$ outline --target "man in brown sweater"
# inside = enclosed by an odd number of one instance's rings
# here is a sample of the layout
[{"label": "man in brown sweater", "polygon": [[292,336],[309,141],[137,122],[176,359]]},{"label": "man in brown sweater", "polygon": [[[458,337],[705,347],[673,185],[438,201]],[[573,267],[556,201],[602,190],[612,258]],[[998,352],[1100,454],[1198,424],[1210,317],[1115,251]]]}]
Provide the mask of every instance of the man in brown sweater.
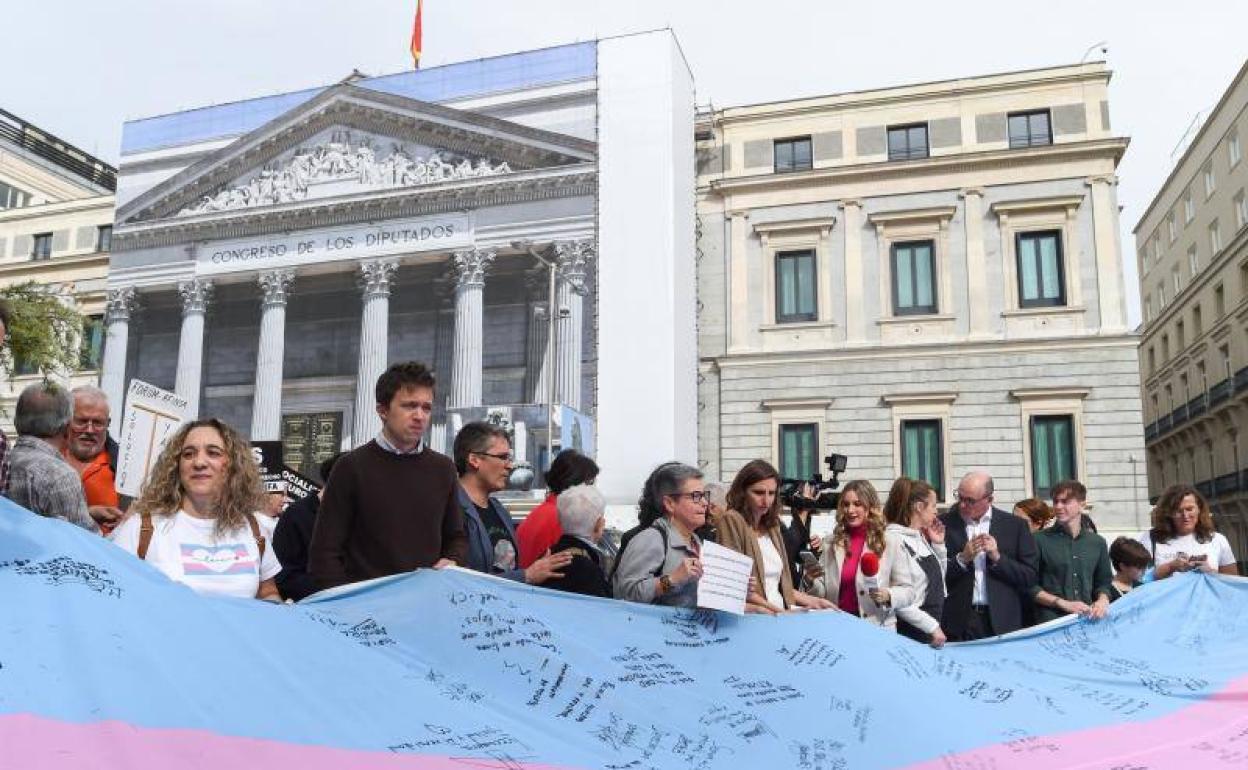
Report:
[{"label": "man in brown sweater", "polygon": [[431,372],[420,362],[392,364],[376,383],[377,411],[383,426],[376,438],[344,455],[335,465],[322,499],[309,550],[309,569],[319,589],[426,568],[465,563],[467,540],[457,497],[458,482],[454,462],[422,445],[432,415],[435,381]]}]

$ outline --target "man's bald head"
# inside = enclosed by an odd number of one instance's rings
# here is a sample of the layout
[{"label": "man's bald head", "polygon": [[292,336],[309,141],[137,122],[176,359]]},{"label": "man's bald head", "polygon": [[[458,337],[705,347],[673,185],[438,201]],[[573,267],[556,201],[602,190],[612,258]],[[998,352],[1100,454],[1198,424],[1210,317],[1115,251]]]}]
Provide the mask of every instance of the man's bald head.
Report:
[{"label": "man's bald head", "polygon": [[975,498],[992,495],[994,491],[994,484],[991,475],[985,471],[975,470],[967,473],[963,476],[958,488],[959,492]]}]

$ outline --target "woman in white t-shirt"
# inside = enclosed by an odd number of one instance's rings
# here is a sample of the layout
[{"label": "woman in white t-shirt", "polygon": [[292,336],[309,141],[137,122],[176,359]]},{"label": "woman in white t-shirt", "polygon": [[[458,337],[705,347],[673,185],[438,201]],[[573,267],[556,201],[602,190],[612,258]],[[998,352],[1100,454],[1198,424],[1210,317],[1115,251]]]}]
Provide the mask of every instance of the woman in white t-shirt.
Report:
[{"label": "woman in white t-shirt", "polygon": [[1216,532],[1209,506],[1201,494],[1193,487],[1186,485],[1174,485],[1164,491],[1152,513],[1153,528],[1137,537],[1152,556],[1154,568],[1153,579],[1165,579],[1176,573],[1197,570],[1205,572],[1238,575],[1236,561],[1228,540],[1221,534]]},{"label": "woman in white t-shirt", "polygon": [[183,426],[169,440],[151,470],[145,486],[126,521],[111,534],[112,541],[149,562],[171,578],[202,594],[280,600],[274,579],[281,568],[257,515],[263,493],[259,471],[248,444],[235,430],[215,419],[202,419]]}]

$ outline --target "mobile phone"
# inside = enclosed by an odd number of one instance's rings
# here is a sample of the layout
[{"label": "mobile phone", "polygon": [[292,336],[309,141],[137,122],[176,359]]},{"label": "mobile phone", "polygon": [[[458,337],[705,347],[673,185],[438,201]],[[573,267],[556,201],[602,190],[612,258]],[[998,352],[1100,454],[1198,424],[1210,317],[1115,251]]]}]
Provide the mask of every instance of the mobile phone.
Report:
[{"label": "mobile phone", "polygon": [[1188,557],[1189,563],[1205,563],[1208,559],[1208,554],[1200,554],[1198,555],[1192,555]]},{"label": "mobile phone", "polygon": [[805,568],[808,568],[816,566],[818,562],[814,554],[810,551],[803,551],[799,552],[799,558]]}]

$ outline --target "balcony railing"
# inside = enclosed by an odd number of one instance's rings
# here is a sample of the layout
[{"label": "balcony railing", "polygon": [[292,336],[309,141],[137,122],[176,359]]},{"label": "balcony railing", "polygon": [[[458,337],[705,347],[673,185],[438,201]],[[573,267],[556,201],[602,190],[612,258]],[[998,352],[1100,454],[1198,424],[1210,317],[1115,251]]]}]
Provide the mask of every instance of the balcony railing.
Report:
[{"label": "balcony railing", "polygon": [[1199,482],[1194,485],[1198,492],[1207,499],[1212,498],[1214,490],[1214,483],[1211,479],[1205,481]]},{"label": "balcony railing", "polygon": [[116,190],[116,172],[113,167],[6,111],[0,109],[0,141],[7,142],[45,159],[106,189]]},{"label": "balcony railing", "polygon": [[1188,409],[1186,404],[1184,404],[1175,409],[1171,414],[1171,425],[1176,428],[1187,421],[1189,418]]},{"label": "balcony railing", "polygon": [[1170,431],[1173,427],[1172,416],[1169,414],[1159,419],[1157,423],[1159,433],[1165,433]]},{"label": "balcony railing", "polygon": [[1233,392],[1233,387],[1234,383],[1233,379],[1228,377],[1210,388],[1209,395],[1209,402],[1211,407],[1219,404],[1229,399]]},{"label": "balcony railing", "polygon": [[1242,368],[1235,374],[1234,381],[1235,392],[1239,392],[1248,389],[1248,365],[1247,367]]},{"label": "balcony railing", "polygon": [[1241,489],[1241,483],[1240,481],[1241,473],[1237,472],[1234,472],[1216,477],[1213,482],[1213,487],[1214,495],[1219,497],[1225,495],[1231,494]]},{"label": "balcony railing", "polygon": [[1157,438],[1159,434],[1157,422],[1154,422],[1147,425],[1144,433],[1146,442],[1150,442]]},{"label": "balcony railing", "polygon": [[1207,393],[1201,393],[1187,403],[1188,418],[1193,419],[1207,411],[1208,407],[1208,397]]}]

